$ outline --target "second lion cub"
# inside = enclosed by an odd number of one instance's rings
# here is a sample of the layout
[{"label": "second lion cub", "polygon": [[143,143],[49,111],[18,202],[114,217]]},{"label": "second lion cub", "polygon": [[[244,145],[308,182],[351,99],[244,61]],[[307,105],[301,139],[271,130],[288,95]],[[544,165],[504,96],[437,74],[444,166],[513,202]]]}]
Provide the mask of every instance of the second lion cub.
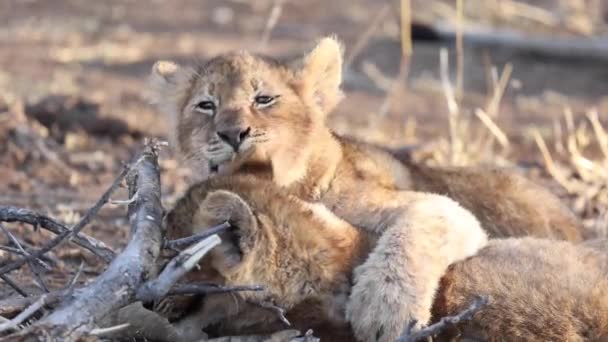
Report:
[{"label": "second lion cub", "polygon": [[[322,205],[304,202],[272,183],[249,176],[230,176],[211,179],[194,185],[167,216],[168,237],[172,239],[190,235],[202,229],[227,221],[235,228],[220,235],[222,243],[211,251],[200,271],[189,274],[189,281],[218,281],[228,284],[262,284],[266,290],[261,292],[245,292],[237,294],[238,300],[231,295],[206,298],[203,312],[186,319],[180,326],[205,326],[221,323],[226,316],[243,312],[250,318],[231,319],[222,332],[243,334],[256,327],[246,325],[253,322],[266,328],[282,326],[270,323],[276,321],[276,314],[270,310],[250,307],[252,303],[277,305],[289,311],[297,328],[306,329],[316,323],[348,329],[347,306],[351,296],[353,278],[378,243],[374,234],[363,232],[333,214]],[[486,243],[486,236],[476,225],[469,225],[466,231],[434,230],[421,230],[416,233],[418,249],[406,252],[420,254],[422,264],[414,265],[392,260],[390,269],[383,270],[367,281],[367,286],[360,295],[366,296],[372,291],[388,300],[399,295],[388,292],[392,289],[381,285],[401,277],[417,278],[414,283],[426,282],[433,286],[437,276],[442,277],[443,265],[464,255],[471,255]],[[393,341],[400,333],[407,321],[396,322],[393,311],[370,308],[381,315],[373,316],[373,321],[386,328],[387,332],[374,332],[375,336],[359,336],[361,341]],[[393,240],[405,234],[399,226],[387,228],[379,237],[390,247]],[[394,302],[393,306],[404,307],[416,302],[419,298],[412,298],[405,302]],[[433,299],[435,287],[432,293],[419,294]],[[231,307],[235,299],[241,303]],[[385,254],[378,257],[390,257]]]},{"label": "second lion cub", "polygon": [[[203,259],[204,265],[190,276],[202,281],[211,281],[227,285],[263,285],[266,291],[209,295],[199,302],[200,306],[175,323],[180,331],[205,330],[216,335],[266,334],[286,328],[269,305],[279,306],[287,310],[286,316],[297,330],[304,331],[310,328],[324,341],[369,341],[374,340],[354,333],[346,322],[345,310],[352,284],[352,275],[365,259],[374,243],[371,235],[355,228],[327,211],[324,207],[303,202],[268,182],[243,176],[216,179],[193,186],[167,216],[169,238],[186,236],[225,221],[231,222],[234,229],[222,235],[222,243]],[[444,276],[433,306],[433,321],[459,312],[469,305],[475,296],[488,296],[491,300],[472,319],[444,332],[439,341],[448,341],[458,337],[482,341],[601,341],[608,333],[608,258],[605,239],[577,245],[567,242],[527,238],[493,239],[475,255],[452,264]],[[439,241],[432,233],[421,240],[429,250],[439,253],[461,253],[467,237],[451,236],[446,246],[437,245]],[[392,322],[391,311],[385,311],[373,319],[380,322]],[[396,275],[412,271],[404,268],[390,270]],[[378,273],[377,281],[382,284],[385,274]],[[381,287],[379,295],[389,295]]]}]

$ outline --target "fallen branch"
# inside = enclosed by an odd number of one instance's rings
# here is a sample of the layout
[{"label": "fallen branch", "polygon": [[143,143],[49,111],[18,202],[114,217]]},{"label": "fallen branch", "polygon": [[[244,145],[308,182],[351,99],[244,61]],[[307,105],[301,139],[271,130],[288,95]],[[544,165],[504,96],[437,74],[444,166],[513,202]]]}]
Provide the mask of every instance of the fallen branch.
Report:
[{"label": "fallen branch", "polygon": [[66,290],[62,290],[58,291],[51,292],[47,294],[36,296],[31,296],[23,298],[16,298],[16,297],[5,299],[0,302],[0,316],[7,317],[14,317],[38,300],[43,296],[46,296],[45,305],[52,307],[59,303],[69,292]]},{"label": "fallen branch", "polygon": [[46,293],[50,292],[39,271],[36,267],[35,263],[41,261],[37,258],[32,259],[31,255],[25,250],[17,238],[7,229],[0,223],[0,228],[5,234],[10,242],[14,245],[23,253],[25,258],[29,258],[28,262],[28,266],[30,270],[34,275],[37,283]]},{"label": "fallen branch", "polygon": [[463,321],[468,320],[485,305],[489,302],[489,297],[477,297],[468,308],[453,316],[447,316],[440,319],[440,321],[427,327],[421,329],[414,332],[412,332],[413,325],[416,323],[409,325],[404,333],[396,342],[414,342],[434,336],[445,330],[448,326],[452,326],[458,324]]},{"label": "fallen branch", "polygon": [[184,275],[197,265],[198,261],[210,250],[221,242],[220,238],[214,234],[181,252],[178,256],[173,258],[166,266],[158,277],[143,284],[138,290],[136,295],[136,299],[143,302],[149,302],[160,299],[166,296],[177,281]]},{"label": "fallen branch", "polygon": [[178,239],[165,241],[162,248],[171,249],[176,249],[185,246],[190,245],[199,241],[207,238],[215,234],[218,234],[230,228],[230,224],[227,222],[223,222],[225,223],[207,229],[203,232],[190,236]]},{"label": "fallen branch", "polygon": [[[600,61],[604,61],[608,60],[608,40],[604,37],[559,37],[553,36],[531,35],[524,32],[506,29],[496,29],[488,27],[478,26],[469,26],[464,29],[462,36],[464,43],[468,45],[484,46],[489,47],[504,47],[537,54],[548,57],[561,58],[568,58],[585,60],[594,59]],[[456,39],[457,33],[455,29],[449,25],[443,24],[431,25],[430,28],[440,39],[452,41]]]},{"label": "fallen branch", "polygon": [[[50,231],[55,234],[60,235],[65,234],[66,237],[69,234],[71,229],[49,217],[28,209],[20,208],[9,206],[0,206],[0,221],[5,222],[20,222],[30,224],[35,228],[40,227]],[[81,233],[71,237],[72,242],[81,247],[88,250],[108,263],[115,257],[115,252],[103,242]]]},{"label": "fallen branch", "polygon": [[44,295],[35,302],[28,307],[13,319],[11,321],[0,324],[0,333],[6,331],[6,330],[17,329],[21,323],[22,323],[34,314],[41,308],[45,305],[46,295]]},{"label": "fallen branch", "polygon": [[10,286],[16,292],[23,297],[28,297],[28,294],[15,283],[9,276],[2,274],[0,274],[0,279]]},{"label": "fallen branch", "polygon": [[[130,221],[132,234],[130,241],[122,253],[115,258],[105,271],[92,284],[76,291],[62,302],[56,310],[16,336],[7,336],[13,341],[17,336],[26,339],[38,336],[44,336],[53,340],[73,340],[90,332],[104,316],[134,301],[136,292],[148,275],[152,274],[163,240],[163,232],[161,226],[163,211],[160,199],[160,172],[157,159],[159,144],[154,141],[147,143],[142,156],[137,160],[127,178],[130,198],[135,192],[139,193],[137,201],[129,206],[128,216]],[[107,201],[111,192],[121,181],[116,181],[81,222],[87,222],[101,205]],[[68,234],[76,234],[82,225],[77,224]]]},{"label": "fallen branch", "polygon": [[[167,294],[167,296],[180,295],[205,294],[211,294],[232,292],[251,291],[262,291],[266,288],[260,285],[227,286],[218,285],[214,284],[176,284]],[[1,308],[1,301],[0,306]]]}]

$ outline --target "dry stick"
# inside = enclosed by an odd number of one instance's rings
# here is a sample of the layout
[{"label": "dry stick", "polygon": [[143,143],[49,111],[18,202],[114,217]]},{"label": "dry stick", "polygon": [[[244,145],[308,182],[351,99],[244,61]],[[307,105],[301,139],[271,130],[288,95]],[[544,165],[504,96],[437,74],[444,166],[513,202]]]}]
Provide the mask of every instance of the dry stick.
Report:
[{"label": "dry stick", "polygon": [[282,8],[284,0],[275,0],[273,4],[272,8],[267,20],[261,39],[260,47],[261,51],[265,50],[270,38],[272,31],[276,25],[280,16],[282,12]]},{"label": "dry stick", "polygon": [[3,245],[0,245],[0,250],[7,251],[7,252],[23,256],[27,255],[20,250],[16,248],[11,247]]},{"label": "dry stick", "polygon": [[450,159],[451,164],[458,164],[456,159],[462,147],[460,143],[460,139],[458,137],[458,127],[459,107],[455,97],[453,89],[449,79],[449,74],[448,53],[446,48],[440,48],[440,77],[444,95],[447,103],[449,119],[450,141],[451,154]]},{"label": "dry stick", "polygon": [[391,7],[389,3],[385,3],[376,14],[372,19],[368,25],[363,33],[358,36],[359,37],[355,43],[351,51],[345,60],[344,65],[345,70],[349,69],[355,59],[360,53],[366,45],[380,25],[382,24],[390,13]]},{"label": "dry stick", "polygon": [[463,0],[457,0],[456,6],[457,8],[456,39],[457,68],[456,83],[456,95],[460,100],[464,93],[463,85],[464,83],[464,59],[463,36],[463,32],[462,32],[464,24],[464,9]]},{"label": "dry stick", "polygon": [[89,209],[81,220],[70,229],[65,230],[40,249],[36,251],[29,257],[18,260],[1,268],[0,269],[0,274],[4,274],[19,268],[32,259],[39,258],[46,253],[60,244],[65,239],[75,237],[93,218],[104,204],[108,202],[110,196],[120,185],[123,180],[127,175],[129,173],[130,167],[123,167],[123,169],[119,175],[114,181],[112,185],[108,188],[94,206]]},{"label": "dry stick", "polygon": [[265,288],[259,285],[226,286],[214,284],[176,284],[167,294],[167,296],[179,295],[200,294],[207,294],[226,293],[230,292],[253,291],[263,291]]},{"label": "dry stick", "polygon": [[[50,292],[44,281],[41,276],[39,271],[35,268],[34,262],[39,258],[35,258],[32,260],[28,260],[28,266],[30,270],[34,275],[37,283],[46,293]],[[31,258],[31,256],[22,246],[16,237],[0,223],[0,230],[2,230],[7,237],[14,245],[18,247],[21,252],[24,253],[24,257]]]},{"label": "dry stick", "polygon": [[172,240],[165,241],[162,248],[171,249],[175,249],[183,246],[190,245],[206,238],[215,234],[218,234],[230,228],[231,226],[227,221],[221,224],[210,228],[202,232],[188,237]]},{"label": "dry stick", "polygon": [[11,278],[6,275],[2,274],[0,274],[0,279],[10,286],[12,288],[20,295],[24,297],[28,297],[28,294],[15,283]]},{"label": "dry stick", "polygon": [[393,100],[401,89],[407,78],[409,72],[410,60],[413,51],[411,35],[411,7],[410,0],[400,0],[401,41],[402,55],[401,58],[398,76],[394,79],[392,84],[383,101],[379,109],[378,114],[383,119],[390,109]]},{"label": "dry stick", "polygon": [[[169,292],[166,296],[183,295],[208,294],[249,291],[263,291],[265,288],[259,285],[226,286],[209,283],[198,283],[194,284],[176,284]],[[16,297],[0,300],[0,317],[12,317],[21,312],[37,300],[43,295],[34,295],[27,297]],[[75,291],[79,291],[79,289],[74,289],[75,284],[82,270],[80,267],[76,274],[65,289],[45,294],[46,298],[45,303],[48,307],[53,307],[66,297],[69,294]]]},{"label": "dry stick", "polygon": [[111,334],[127,329],[131,325],[128,323],[123,323],[125,324],[120,324],[115,326],[104,328],[98,328],[91,330],[90,334],[99,337]]},{"label": "dry stick", "polygon": [[[559,58],[567,58],[604,61],[608,61],[608,39],[604,37],[580,38],[582,37],[562,37],[535,35],[531,35],[525,32],[507,29],[495,29],[488,27],[468,25],[463,31],[463,41],[468,45],[476,46],[509,48],[511,49],[533,53],[544,56]],[[439,24],[431,26],[440,37],[445,40],[453,40],[456,36],[456,32],[451,26],[444,24]]]},{"label": "dry stick", "polygon": [[[49,217],[25,208],[19,208],[11,206],[0,206],[0,221],[7,222],[21,222],[29,224],[35,227],[39,226],[61,236],[68,236],[71,231],[70,228],[60,223]],[[80,233],[72,237],[71,241],[101,258],[106,262],[110,262],[115,257],[115,252],[104,243],[84,234]]]},{"label": "dry stick", "polygon": [[136,191],[140,193],[137,201],[129,206],[128,215],[132,230],[132,237],[123,252],[116,257],[104,272],[90,285],[78,290],[72,295],[67,297],[54,312],[34,324],[26,331],[19,334],[25,338],[44,334],[52,338],[64,338],[75,339],[94,328],[97,322],[109,313],[134,301],[136,291],[145,280],[147,275],[152,273],[160,250],[163,234],[161,224],[163,212],[160,199],[160,171],[157,159],[157,153],[160,145],[154,141],[146,143],[143,156],[138,159],[127,179],[130,198]]},{"label": "dry stick", "polygon": [[[37,295],[39,296],[31,296],[23,298],[18,298],[14,297],[6,299],[0,301],[0,316],[6,316],[11,317],[16,315],[24,310],[31,305],[43,295]],[[54,291],[44,295],[46,297],[45,304],[50,307],[54,306],[58,303],[68,294],[67,290],[63,290],[59,291]]]},{"label": "dry stick", "polygon": [[415,342],[436,335],[447,328],[449,326],[455,325],[463,321],[468,320],[485,305],[489,302],[489,297],[477,297],[468,308],[453,316],[448,316],[441,318],[439,322],[436,323],[412,333],[411,329],[413,325],[406,327],[405,333],[395,342]]},{"label": "dry stick", "polygon": [[158,277],[143,284],[137,291],[136,296],[136,300],[144,302],[150,302],[164,297],[178,280],[184,275],[197,265],[198,261],[210,251],[214,247],[221,243],[220,237],[214,234],[186,249],[170,261]]},{"label": "dry stick", "polygon": [[282,322],[288,326],[291,326],[291,324],[285,315],[286,311],[284,309],[269,302],[250,302],[250,304],[256,305],[265,309],[267,309],[274,312]]},{"label": "dry stick", "polygon": [[9,322],[7,322],[0,324],[0,332],[4,332],[4,331],[18,328],[19,325],[35,313],[41,308],[45,305],[46,295],[44,295],[31,305]]}]

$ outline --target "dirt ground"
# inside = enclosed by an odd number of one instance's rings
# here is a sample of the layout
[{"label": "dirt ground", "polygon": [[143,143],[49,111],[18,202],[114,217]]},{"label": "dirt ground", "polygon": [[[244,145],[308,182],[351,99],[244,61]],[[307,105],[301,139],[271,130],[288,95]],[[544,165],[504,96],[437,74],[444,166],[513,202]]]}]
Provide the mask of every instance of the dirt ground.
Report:
[{"label": "dirt ground", "polygon": [[[154,60],[169,59],[191,64],[225,51],[244,48],[261,50],[260,41],[275,1],[174,0],[84,1],[7,0],[0,2],[0,204],[32,208],[69,224],[75,223],[111,183],[123,163],[136,153],[144,137],[166,137],[167,120],[144,100],[145,80]],[[496,114],[490,115],[511,142],[508,151],[496,144],[477,154],[464,147],[461,164],[496,163],[518,167],[564,194],[564,190],[551,181],[543,167],[543,159],[532,137],[534,127],[549,141],[554,138],[554,125],[569,107],[573,114],[573,126],[585,121],[588,110],[596,110],[602,123],[608,122],[608,71],[606,60],[556,58],[493,46],[467,45],[465,41],[463,64],[463,86],[459,109],[462,122],[471,122],[468,133],[488,132],[473,113],[476,108],[488,108],[493,89],[492,72],[498,75],[510,65],[513,69]],[[394,147],[416,144],[446,149],[449,111],[439,74],[439,48],[446,47],[450,59],[450,75],[454,83],[456,78],[455,45],[438,39],[415,40],[408,79],[393,100],[388,113],[378,113],[386,95],[386,84],[398,75],[400,54],[398,2],[394,5],[345,73],[346,97],[331,118],[331,125],[340,133],[353,135],[365,140]],[[594,38],[605,39],[608,35],[608,9],[598,0],[469,1],[465,1],[464,24],[515,30],[531,36]],[[281,56],[297,54],[322,35],[335,34],[345,42],[347,58],[383,5],[375,0],[289,1],[282,2],[282,11],[263,53]],[[97,258],[68,243],[48,255],[54,267],[44,275],[52,289],[61,287],[84,259],[85,280],[105,267]],[[124,207],[108,205],[84,231],[119,250],[125,243],[129,232]],[[432,25],[439,23],[453,24],[456,16],[455,1],[418,1],[412,1],[412,18],[417,22]],[[162,155],[163,195],[167,209],[185,187],[184,174],[169,149]],[[52,236],[44,231],[33,232],[30,226],[6,224],[9,229],[34,249]],[[12,278],[33,293],[39,292],[28,271],[11,273]],[[5,285],[0,284],[0,297],[13,294]],[[15,257],[0,250],[1,264]],[[599,155],[597,146],[589,144],[590,158]],[[114,196],[118,199],[126,197],[124,189]]]}]

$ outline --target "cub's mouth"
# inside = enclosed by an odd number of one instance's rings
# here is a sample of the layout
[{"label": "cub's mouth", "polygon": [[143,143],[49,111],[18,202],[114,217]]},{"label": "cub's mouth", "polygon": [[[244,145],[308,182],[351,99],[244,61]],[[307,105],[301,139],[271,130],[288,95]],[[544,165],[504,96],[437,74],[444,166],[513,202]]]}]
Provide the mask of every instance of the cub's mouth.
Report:
[{"label": "cub's mouth", "polygon": [[213,158],[208,161],[208,168],[212,174],[229,174],[235,171],[243,164],[249,160],[255,151],[255,146],[251,146],[245,150],[229,153],[224,155],[220,158]]}]

